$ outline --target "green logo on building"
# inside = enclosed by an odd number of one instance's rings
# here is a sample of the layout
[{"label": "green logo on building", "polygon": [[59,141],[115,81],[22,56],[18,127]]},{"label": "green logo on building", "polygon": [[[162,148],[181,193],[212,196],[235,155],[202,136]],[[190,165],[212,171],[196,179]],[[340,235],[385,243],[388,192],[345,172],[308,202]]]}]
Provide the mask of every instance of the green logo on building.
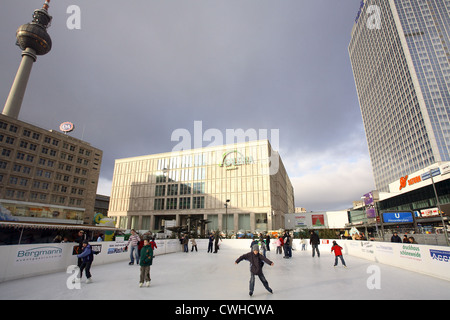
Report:
[{"label": "green logo on building", "polygon": [[253,164],[253,159],[251,156],[247,157],[246,158],[243,154],[236,150],[232,150],[234,151],[229,151],[224,153],[222,157],[222,161],[219,164],[220,167],[224,167],[228,169],[236,169],[237,167],[242,165]]}]

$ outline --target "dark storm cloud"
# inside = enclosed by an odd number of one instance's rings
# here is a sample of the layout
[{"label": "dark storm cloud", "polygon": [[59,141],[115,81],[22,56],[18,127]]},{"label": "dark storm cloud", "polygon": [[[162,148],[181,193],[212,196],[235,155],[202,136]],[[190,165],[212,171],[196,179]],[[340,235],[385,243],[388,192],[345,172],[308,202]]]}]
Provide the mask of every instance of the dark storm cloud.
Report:
[{"label": "dark storm cloud", "polygon": [[[62,121],[72,121],[77,126],[73,136],[84,139],[104,151],[100,183],[112,180],[114,159],[170,151],[177,143],[170,140],[172,132],[179,128],[193,130],[195,120],[202,121],[203,129],[216,128],[225,134],[225,129],[279,129],[281,155],[296,188],[296,204],[311,210],[338,209],[371,189],[373,183],[370,171],[356,187],[342,187],[338,199],[325,205],[322,197],[312,197],[322,192],[307,189],[313,194],[305,194],[304,184],[314,185],[304,177],[321,179],[324,172],[330,175],[352,175],[352,169],[365,171],[370,167],[358,103],[347,50],[354,18],[359,4],[356,0],[327,1],[311,0],[164,0],[142,1],[88,0],[78,1],[60,0],[51,2],[50,12],[54,19],[48,31],[53,41],[53,50],[46,56],[40,57],[34,65],[19,119],[50,129],[57,129]],[[15,45],[15,30],[19,25],[30,21],[33,10],[41,6],[43,1],[32,0],[25,2],[9,1],[2,5],[0,24],[0,39],[2,44],[0,95],[5,101],[20,60],[20,51]],[[70,16],[65,10],[74,3],[81,9],[81,30],[69,30],[65,23]],[[333,164],[332,169],[324,164]]]}]

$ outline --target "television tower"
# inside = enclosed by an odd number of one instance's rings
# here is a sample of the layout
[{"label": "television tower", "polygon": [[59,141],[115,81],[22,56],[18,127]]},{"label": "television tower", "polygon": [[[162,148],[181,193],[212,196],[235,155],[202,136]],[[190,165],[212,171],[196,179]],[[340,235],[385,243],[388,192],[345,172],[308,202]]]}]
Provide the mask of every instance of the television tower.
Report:
[{"label": "television tower", "polygon": [[22,49],[22,59],[8,97],[3,110],[2,114],[17,119],[19,114],[32,66],[36,60],[38,55],[45,55],[51,50],[52,42],[47,30],[52,19],[48,12],[50,0],[46,0],[42,8],[34,11],[32,22],[22,25],[17,29],[16,36],[17,40],[16,44]]}]

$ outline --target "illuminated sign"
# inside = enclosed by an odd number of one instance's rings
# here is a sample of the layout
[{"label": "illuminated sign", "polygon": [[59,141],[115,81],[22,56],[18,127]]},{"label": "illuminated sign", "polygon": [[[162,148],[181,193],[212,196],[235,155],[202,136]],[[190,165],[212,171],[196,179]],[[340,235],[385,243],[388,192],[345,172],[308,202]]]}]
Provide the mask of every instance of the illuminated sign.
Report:
[{"label": "illuminated sign", "polygon": [[60,128],[61,131],[66,133],[70,132],[74,130],[74,124],[70,122],[65,122],[61,123],[59,128]]},{"label": "illuminated sign", "polygon": [[421,176],[418,176],[408,179],[408,175],[404,176],[406,177],[401,177],[400,180],[400,185],[399,190],[401,190],[407,186],[407,184],[410,186],[414,184],[422,181],[422,180]]},{"label": "illuminated sign", "polygon": [[221,163],[219,165],[220,167],[224,167],[228,169],[237,169],[237,166],[245,165],[254,163],[253,162],[253,158],[251,156],[247,157],[246,157],[236,150],[232,150],[234,151],[228,151],[223,154]]},{"label": "illuminated sign", "polygon": [[410,212],[384,212],[383,214],[382,212],[383,222],[386,223],[413,223],[413,214]]}]

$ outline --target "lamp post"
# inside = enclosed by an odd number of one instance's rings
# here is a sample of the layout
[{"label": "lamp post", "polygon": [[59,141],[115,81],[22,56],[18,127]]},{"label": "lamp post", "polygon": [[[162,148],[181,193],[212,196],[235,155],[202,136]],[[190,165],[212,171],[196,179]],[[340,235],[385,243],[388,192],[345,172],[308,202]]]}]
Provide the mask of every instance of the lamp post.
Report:
[{"label": "lamp post", "polygon": [[228,235],[228,214],[227,212],[228,204],[230,201],[231,200],[227,199],[225,204],[223,205],[225,205],[226,213],[226,238]]},{"label": "lamp post", "polygon": [[447,246],[450,246],[450,244],[446,226],[445,225],[445,221],[444,221],[442,213],[438,196],[434,181],[433,176],[433,172],[432,174],[433,169],[431,169],[429,170],[433,187],[435,195],[438,208],[438,211],[442,221],[444,234],[446,240]]}]

